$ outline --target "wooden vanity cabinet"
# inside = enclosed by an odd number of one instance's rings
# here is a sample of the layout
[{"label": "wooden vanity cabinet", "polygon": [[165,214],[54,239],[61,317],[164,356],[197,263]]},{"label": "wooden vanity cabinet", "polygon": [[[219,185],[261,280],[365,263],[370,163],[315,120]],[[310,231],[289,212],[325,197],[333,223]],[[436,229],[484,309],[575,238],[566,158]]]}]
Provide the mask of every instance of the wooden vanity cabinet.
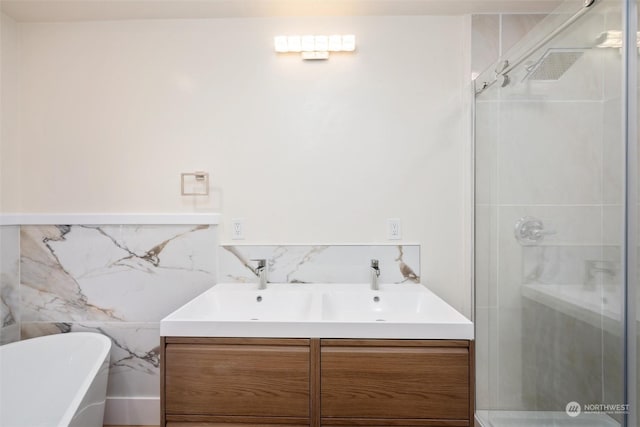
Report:
[{"label": "wooden vanity cabinet", "polygon": [[169,427],[220,427],[234,425],[249,427],[266,425],[306,426],[310,425],[310,381],[311,355],[309,339],[273,339],[175,338],[167,337],[162,340],[162,425]]},{"label": "wooden vanity cabinet", "polygon": [[323,426],[375,425],[432,426],[469,426],[473,424],[472,342],[463,340],[458,341],[444,340],[327,340],[321,340],[321,422]]},{"label": "wooden vanity cabinet", "polygon": [[473,425],[474,402],[473,341],[459,340],[377,340],[321,339],[185,338],[162,337],[161,350],[161,427],[246,427],[395,426],[469,427]]}]

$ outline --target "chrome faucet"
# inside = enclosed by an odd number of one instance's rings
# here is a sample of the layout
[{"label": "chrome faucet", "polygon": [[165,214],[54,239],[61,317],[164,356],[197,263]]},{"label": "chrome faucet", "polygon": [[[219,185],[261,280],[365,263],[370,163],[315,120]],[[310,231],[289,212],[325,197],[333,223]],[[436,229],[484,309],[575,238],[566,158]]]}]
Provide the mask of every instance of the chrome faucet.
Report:
[{"label": "chrome faucet", "polygon": [[596,277],[598,273],[602,275],[601,279],[604,279],[604,275],[610,279],[612,279],[617,275],[617,270],[615,263],[611,261],[597,260],[585,260],[585,278],[584,287],[590,289],[595,288],[596,282]]},{"label": "chrome faucet", "polygon": [[379,288],[378,279],[380,275],[379,262],[377,259],[372,259],[370,264],[371,268],[371,289],[374,290],[379,290]]},{"label": "chrome faucet", "polygon": [[257,276],[259,280],[259,285],[257,289],[262,290],[266,289],[267,279],[266,259],[254,259],[257,263],[257,267],[252,269],[253,273]]}]

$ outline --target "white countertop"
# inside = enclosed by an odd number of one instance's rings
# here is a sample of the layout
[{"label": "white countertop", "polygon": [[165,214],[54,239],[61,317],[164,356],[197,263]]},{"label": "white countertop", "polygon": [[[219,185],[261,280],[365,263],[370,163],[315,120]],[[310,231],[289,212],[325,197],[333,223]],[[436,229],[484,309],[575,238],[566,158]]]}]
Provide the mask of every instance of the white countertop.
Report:
[{"label": "white countertop", "polygon": [[268,284],[266,290],[258,290],[256,284],[237,283],[233,284],[218,284],[163,319],[160,326],[160,336],[219,337],[321,338],[431,339],[474,339],[474,324],[421,284],[397,284],[381,285],[378,291],[371,290],[368,284]]}]

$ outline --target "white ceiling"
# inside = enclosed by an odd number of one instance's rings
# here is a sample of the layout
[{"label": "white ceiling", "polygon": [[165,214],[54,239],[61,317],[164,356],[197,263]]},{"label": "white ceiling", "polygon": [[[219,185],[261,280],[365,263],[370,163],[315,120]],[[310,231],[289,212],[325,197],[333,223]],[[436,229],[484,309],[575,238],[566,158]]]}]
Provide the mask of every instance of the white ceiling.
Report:
[{"label": "white ceiling", "polygon": [[401,15],[453,14],[506,12],[521,13],[547,13],[559,5],[562,0],[0,0],[1,10],[15,20],[22,22],[76,21],[99,20],[144,19],[183,19],[206,18],[285,16]]}]

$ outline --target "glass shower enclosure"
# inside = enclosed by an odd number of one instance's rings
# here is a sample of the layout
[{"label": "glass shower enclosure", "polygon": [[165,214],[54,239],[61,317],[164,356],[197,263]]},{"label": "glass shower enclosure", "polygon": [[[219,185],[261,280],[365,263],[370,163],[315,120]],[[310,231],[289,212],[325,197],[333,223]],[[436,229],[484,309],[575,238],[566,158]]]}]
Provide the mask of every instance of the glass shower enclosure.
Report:
[{"label": "glass shower enclosure", "polygon": [[637,342],[638,230],[638,152],[637,111],[638,79],[637,8],[634,0],[565,1],[492,67],[475,80],[475,292],[477,421],[487,427],[528,426],[637,427]]}]

